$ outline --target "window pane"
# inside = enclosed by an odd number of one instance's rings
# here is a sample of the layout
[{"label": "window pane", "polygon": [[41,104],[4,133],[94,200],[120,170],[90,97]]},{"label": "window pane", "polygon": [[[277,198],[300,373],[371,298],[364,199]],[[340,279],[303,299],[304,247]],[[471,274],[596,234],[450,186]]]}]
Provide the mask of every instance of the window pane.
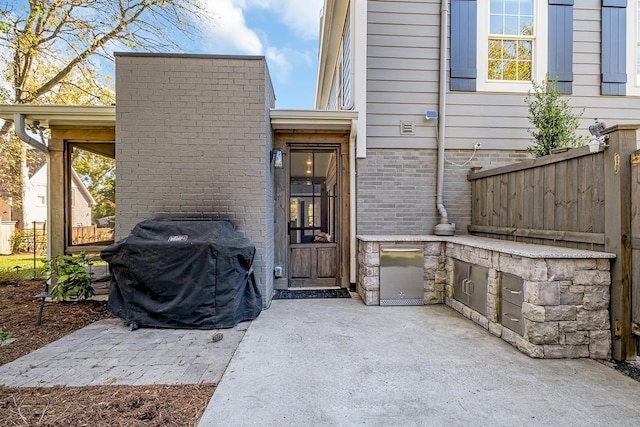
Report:
[{"label": "window pane", "polygon": [[511,16],[507,15],[506,17],[505,15],[505,29],[504,34],[506,34],[515,35],[520,33],[519,28],[519,20],[518,16]]},{"label": "window pane", "polygon": [[522,15],[533,16],[533,0],[521,0],[520,3],[520,14]]},{"label": "window pane", "polygon": [[501,15],[491,15],[490,18],[490,34],[501,35],[505,34],[504,33],[503,27],[504,29],[503,16]]},{"label": "window pane", "polygon": [[96,146],[96,152],[73,147],[71,157],[71,169],[69,203],[71,208],[70,221],[71,228],[70,232],[72,245],[78,245],[112,241],[115,222],[115,159],[96,153],[101,150]]},{"label": "window pane", "polygon": [[488,79],[495,80],[530,81],[532,78],[532,42],[519,40],[490,40],[489,45],[488,72]]},{"label": "window pane", "polygon": [[533,0],[492,0],[490,4],[490,34],[533,35]]},{"label": "window pane", "polygon": [[504,12],[504,0],[491,0],[490,5],[490,13],[493,14],[503,14]]}]

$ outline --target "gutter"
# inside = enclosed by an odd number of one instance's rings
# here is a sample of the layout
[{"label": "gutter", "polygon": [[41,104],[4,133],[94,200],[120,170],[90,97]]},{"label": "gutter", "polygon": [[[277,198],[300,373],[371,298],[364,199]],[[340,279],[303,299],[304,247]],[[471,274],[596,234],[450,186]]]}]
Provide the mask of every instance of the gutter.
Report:
[{"label": "gutter", "polygon": [[18,113],[14,113],[14,130],[15,132],[21,140],[46,154],[50,153],[48,147],[34,138],[27,134],[25,127],[25,119],[23,114]]},{"label": "gutter", "polygon": [[447,66],[448,36],[448,0],[441,0],[440,45],[440,79],[439,102],[438,136],[437,141],[438,145],[437,162],[436,197],[436,207],[440,215],[440,223],[434,227],[434,234],[441,236],[451,236],[455,234],[455,226],[451,224],[448,218],[448,214],[443,202],[444,174],[444,164],[446,140],[446,125],[445,121],[446,115]]}]

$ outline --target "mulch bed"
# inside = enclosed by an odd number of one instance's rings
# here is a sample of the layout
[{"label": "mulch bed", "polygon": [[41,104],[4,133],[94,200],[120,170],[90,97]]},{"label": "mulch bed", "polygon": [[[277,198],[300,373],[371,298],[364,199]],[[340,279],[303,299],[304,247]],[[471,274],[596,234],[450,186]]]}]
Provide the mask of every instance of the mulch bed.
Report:
[{"label": "mulch bed", "polygon": [[[111,386],[18,388],[0,386],[0,425],[15,426],[35,425],[40,426],[196,426],[216,388],[211,385],[150,385],[146,386]],[[42,291],[43,283],[40,279],[9,283],[0,283],[0,328],[11,333],[14,342],[0,348],[0,365],[5,364],[48,344],[72,332],[99,320],[111,317],[107,312],[105,301],[78,301],[61,303],[47,302],[44,308],[41,326],[35,326],[41,301],[33,297]]]}]

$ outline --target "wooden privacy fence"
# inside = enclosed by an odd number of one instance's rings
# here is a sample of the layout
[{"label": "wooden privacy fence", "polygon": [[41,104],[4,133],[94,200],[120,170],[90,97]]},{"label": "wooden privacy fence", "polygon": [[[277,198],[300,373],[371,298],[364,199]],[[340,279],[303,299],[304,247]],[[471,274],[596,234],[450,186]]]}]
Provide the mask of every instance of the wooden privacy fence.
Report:
[{"label": "wooden privacy fence", "polygon": [[591,154],[587,146],[565,152],[495,169],[469,174],[472,185],[472,218],[469,230],[472,234],[510,240],[603,251],[605,240],[604,233],[606,208],[604,170],[604,152]]},{"label": "wooden privacy fence", "polygon": [[[632,286],[634,290],[635,323],[640,324],[640,259],[638,252],[640,233],[640,208],[637,200],[640,195],[639,166],[633,165],[636,177],[632,186],[632,154],[636,149],[636,125],[610,127],[604,133],[608,136],[607,147],[596,153],[590,153],[588,147],[573,148],[565,152],[486,171],[474,171],[467,176],[472,185],[472,215],[469,232],[474,235],[548,245],[609,252],[617,255],[611,266],[611,320],[613,340],[613,357],[619,360],[634,357],[637,351],[631,322]],[[634,205],[634,264],[639,266],[634,270],[634,284],[631,283],[631,224],[632,198]]]},{"label": "wooden privacy fence", "polygon": [[86,226],[72,227],[72,233],[71,240],[74,245],[84,244],[98,242],[113,240],[113,228],[99,228],[93,224],[92,226]]}]

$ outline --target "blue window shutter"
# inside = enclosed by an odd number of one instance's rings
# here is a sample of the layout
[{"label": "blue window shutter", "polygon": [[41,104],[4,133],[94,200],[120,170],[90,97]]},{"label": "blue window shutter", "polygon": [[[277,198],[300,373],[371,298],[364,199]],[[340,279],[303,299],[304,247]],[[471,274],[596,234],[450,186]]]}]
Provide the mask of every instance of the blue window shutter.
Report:
[{"label": "blue window shutter", "polygon": [[574,0],[550,0],[548,12],[548,26],[549,30],[548,39],[548,66],[549,80],[557,80],[557,84],[558,92],[564,94],[571,94],[572,90],[573,74],[572,70],[573,62],[573,8]]},{"label": "blue window shutter", "polygon": [[626,0],[602,0],[601,21],[601,95],[625,95],[627,78],[626,73],[626,48],[627,44],[626,39]]},{"label": "blue window shutter", "polygon": [[476,91],[476,82],[477,72],[476,68],[477,56],[477,50],[476,46],[477,36],[477,5],[476,0],[451,0],[451,33],[450,62],[451,66],[450,75],[450,91]]}]

